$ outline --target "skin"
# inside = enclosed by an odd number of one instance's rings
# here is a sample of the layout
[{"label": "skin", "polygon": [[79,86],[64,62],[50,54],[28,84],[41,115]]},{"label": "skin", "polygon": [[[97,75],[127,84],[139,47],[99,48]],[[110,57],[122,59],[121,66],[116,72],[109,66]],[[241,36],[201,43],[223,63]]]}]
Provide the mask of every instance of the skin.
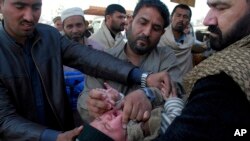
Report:
[{"label": "skin", "polygon": [[37,24],[41,14],[41,10],[42,2],[41,0],[27,0],[23,1],[19,0],[1,0],[1,11],[5,20],[4,21],[5,30],[14,38],[15,38],[18,43],[23,44],[29,35],[33,33],[36,24]]},{"label": "skin", "polygon": [[[94,127],[100,131],[107,135],[113,139],[117,141],[125,141],[126,139],[127,133],[126,135],[126,130],[123,129],[122,124],[122,119],[123,111],[119,108],[113,108],[113,109],[106,112],[91,122],[90,125]],[[118,95],[118,91],[111,87],[106,83],[105,85],[108,85],[108,90],[102,89],[96,89],[96,90],[104,92],[109,92],[105,95],[108,95],[108,98],[105,100],[111,100],[116,99],[112,96]],[[171,92],[173,93],[168,93],[166,89],[164,87],[161,91],[161,93],[163,96],[165,100],[172,97],[177,97],[176,92],[176,91]],[[149,135],[150,132],[149,129],[147,121],[145,124],[143,121],[143,124],[145,128],[143,128],[145,134],[143,135]],[[114,106],[113,104],[110,105]]]},{"label": "skin", "polygon": [[[250,30],[249,27],[250,22],[246,19],[249,19],[249,4],[250,3],[245,0],[236,0],[238,1],[232,0],[208,0],[207,3],[210,8],[203,22],[204,25],[209,26],[208,30],[212,33],[210,35],[211,47],[216,50],[221,50],[231,44],[235,42],[245,36],[248,35]],[[245,28],[240,28],[243,27]]]},{"label": "skin", "polygon": [[57,27],[58,31],[62,31],[63,29],[62,21],[59,19],[56,21],[55,21],[54,25],[56,29]]},{"label": "skin", "polygon": [[171,18],[171,21],[172,29],[175,39],[181,38],[180,37],[183,33],[185,29],[189,25],[190,21],[190,13],[189,11],[185,9],[177,8],[175,12]]},{"label": "skin", "polygon": [[[18,43],[23,44],[24,44],[28,36],[32,34],[34,30],[36,24],[37,24],[40,17],[41,12],[42,0],[1,0],[0,3],[0,8],[4,18],[4,27],[8,34],[14,38]],[[83,129],[83,125],[79,127],[69,131],[67,131],[58,135],[57,140],[58,141],[71,141],[75,136],[79,135],[82,129]]]},{"label": "skin", "polygon": [[[150,7],[144,7],[139,10],[136,16],[128,21],[127,30],[128,43],[126,47],[125,46],[125,51],[129,59],[133,64],[138,65],[143,54],[150,52],[154,48],[155,48],[161,36],[164,32],[164,20],[159,13],[157,9]],[[152,107],[150,102],[144,94],[143,90],[136,90],[126,95],[123,107],[123,113],[122,117],[123,127],[126,128],[126,125],[130,119],[134,119],[140,121],[144,121],[149,118]],[[89,112],[91,116],[97,117],[101,115],[112,108],[112,104],[105,102],[106,97],[108,96],[95,89],[94,89],[89,92],[89,96],[87,100],[87,104]],[[169,94],[173,87],[169,87],[171,84],[168,78],[167,83],[163,82],[158,82],[160,83],[156,84],[161,86],[161,88],[165,87],[165,91]],[[167,72],[164,71],[159,74],[163,75],[167,75]],[[147,80],[150,80],[152,78],[148,77]],[[105,85],[107,89],[109,87]]]},{"label": "skin", "polygon": [[63,25],[63,29],[66,36],[70,39],[81,43],[82,44],[84,44],[84,33],[86,29],[85,21],[83,17],[78,15],[73,16],[69,17],[68,18],[64,20]]},{"label": "skin", "polygon": [[126,18],[126,14],[118,12],[119,11],[115,11],[113,14],[109,15],[106,16],[106,24],[110,31],[114,34],[116,34],[124,30],[125,26]]},{"label": "skin", "polygon": [[[40,17],[41,13],[42,0],[0,0],[0,11],[3,15],[4,19],[4,27],[6,31],[13,38],[20,44],[24,44],[28,36],[32,34],[34,31],[35,25],[37,24]],[[161,87],[161,83],[163,82],[167,84],[169,84],[170,80],[166,72],[162,72],[162,73],[153,74],[149,76],[147,80],[147,84],[150,86],[154,86]],[[71,141],[75,136],[79,135],[79,134],[83,128],[82,126],[79,127],[69,131],[64,132],[58,135],[57,140],[58,141]]]},{"label": "skin", "polygon": [[115,110],[111,110],[105,113],[101,116],[97,118],[92,122],[89,124],[94,127],[100,131],[107,135],[113,139],[117,141],[125,141],[126,139],[126,135],[122,127],[121,121],[122,119],[122,112],[123,111],[114,109]]}]

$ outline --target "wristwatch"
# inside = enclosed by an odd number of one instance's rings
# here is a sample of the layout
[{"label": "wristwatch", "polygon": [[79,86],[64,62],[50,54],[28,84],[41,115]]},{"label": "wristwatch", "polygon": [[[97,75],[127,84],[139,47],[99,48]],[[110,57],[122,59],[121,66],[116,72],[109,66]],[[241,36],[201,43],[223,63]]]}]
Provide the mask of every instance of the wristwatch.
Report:
[{"label": "wristwatch", "polygon": [[151,90],[152,89],[146,88],[141,88],[141,91],[142,89],[144,93],[150,101],[151,102],[153,102],[155,98],[156,98],[154,94]]},{"label": "wristwatch", "polygon": [[141,88],[145,88],[147,85],[147,84],[146,80],[149,75],[153,73],[151,72],[144,72],[143,74],[142,72],[141,81]]}]

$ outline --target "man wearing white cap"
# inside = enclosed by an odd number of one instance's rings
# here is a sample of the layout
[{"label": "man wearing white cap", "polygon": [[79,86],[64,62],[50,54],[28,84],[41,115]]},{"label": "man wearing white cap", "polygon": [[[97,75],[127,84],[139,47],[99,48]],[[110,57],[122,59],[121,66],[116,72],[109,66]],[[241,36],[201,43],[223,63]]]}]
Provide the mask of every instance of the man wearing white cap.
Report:
[{"label": "man wearing white cap", "polygon": [[[81,8],[77,7],[73,7],[67,9],[63,11],[61,15],[63,26],[64,36],[71,40],[78,42],[81,44],[86,45],[89,47],[92,47],[96,49],[102,50],[103,47],[97,43],[93,41],[88,39],[84,34],[87,29],[85,22],[84,14]],[[64,73],[66,89],[67,95],[69,96],[70,100],[71,107],[73,111],[75,121],[75,125],[81,125],[81,120],[79,115],[76,109],[76,105],[78,96],[83,89],[84,81],[84,74],[77,70],[66,66],[64,66]]]},{"label": "man wearing white cap", "polygon": [[81,8],[77,7],[72,7],[74,8],[69,8],[63,11],[61,16],[63,25],[63,29],[66,37],[70,39],[85,45],[90,46],[97,49],[102,50],[104,47],[92,40],[86,38],[84,34],[87,29],[85,22],[84,14]]}]

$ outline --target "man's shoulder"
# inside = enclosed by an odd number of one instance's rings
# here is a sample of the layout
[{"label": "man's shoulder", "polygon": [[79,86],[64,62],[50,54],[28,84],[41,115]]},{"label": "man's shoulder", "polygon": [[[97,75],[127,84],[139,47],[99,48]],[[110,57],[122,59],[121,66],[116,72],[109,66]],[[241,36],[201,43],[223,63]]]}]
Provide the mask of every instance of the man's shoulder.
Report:
[{"label": "man's shoulder", "polygon": [[60,35],[60,32],[54,27],[46,24],[38,23],[36,26],[36,28],[37,32],[41,33],[42,32],[52,32],[57,33],[57,31]]},{"label": "man's shoulder", "polygon": [[172,48],[170,46],[167,45],[163,46],[158,46],[155,48],[156,49],[152,51],[157,52],[160,54],[164,54],[167,55],[168,54],[172,54],[173,53],[174,55],[174,52]]}]

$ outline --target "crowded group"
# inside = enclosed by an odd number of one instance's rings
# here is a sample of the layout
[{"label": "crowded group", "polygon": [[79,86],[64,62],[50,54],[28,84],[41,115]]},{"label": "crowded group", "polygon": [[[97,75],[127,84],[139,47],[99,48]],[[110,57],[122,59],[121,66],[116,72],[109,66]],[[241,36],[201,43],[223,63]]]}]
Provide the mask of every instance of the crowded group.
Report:
[{"label": "crowded group", "polygon": [[83,9],[79,7],[72,7],[64,9],[60,14],[53,18],[53,26],[39,22],[42,11],[42,0],[0,0],[0,12],[2,16],[0,23],[0,141],[249,141],[250,137],[250,0],[203,0],[210,7],[202,23],[208,28],[204,31],[195,31],[191,22],[192,16],[192,10],[189,5],[178,3],[170,12],[167,4],[160,0],[138,0],[131,14],[123,5],[114,3],[107,5],[103,14],[104,18],[99,27],[95,32],[91,22],[87,20]]}]

